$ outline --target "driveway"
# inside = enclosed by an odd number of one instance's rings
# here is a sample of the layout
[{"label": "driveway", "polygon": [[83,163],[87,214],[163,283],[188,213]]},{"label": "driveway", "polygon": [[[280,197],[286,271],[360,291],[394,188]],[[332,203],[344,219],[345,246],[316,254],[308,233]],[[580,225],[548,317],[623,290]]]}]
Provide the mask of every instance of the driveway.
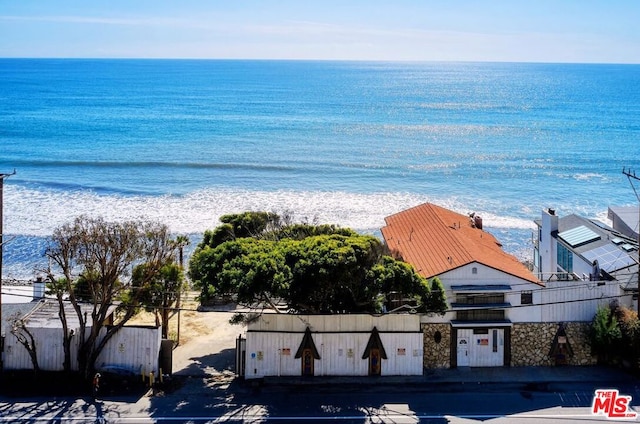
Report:
[{"label": "driveway", "polygon": [[229,321],[235,312],[231,306],[222,306],[199,311],[188,316],[188,324],[183,325],[187,333],[183,339],[181,334],[181,342],[173,351],[172,375],[194,377],[207,377],[222,376],[233,377],[235,362],[235,343],[239,335],[245,336],[245,327],[241,325],[230,325]]}]

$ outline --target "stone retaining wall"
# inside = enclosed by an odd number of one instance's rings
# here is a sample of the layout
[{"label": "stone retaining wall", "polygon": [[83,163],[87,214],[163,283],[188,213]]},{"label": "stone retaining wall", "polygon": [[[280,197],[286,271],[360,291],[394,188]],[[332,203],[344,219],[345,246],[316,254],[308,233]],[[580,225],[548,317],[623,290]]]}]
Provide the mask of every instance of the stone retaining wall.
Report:
[{"label": "stone retaining wall", "polygon": [[[549,356],[561,323],[515,323],[511,329],[511,366],[556,366],[555,358]],[[451,325],[447,323],[433,324],[421,324],[424,342],[424,352],[423,363],[425,368],[430,369],[451,368]],[[563,324],[567,340],[573,354],[565,356],[567,365],[593,365],[597,363],[597,358],[591,355],[588,335],[590,322],[570,322]],[[436,342],[436,332],[440,332],[440,341]]]},{"label": "stone retaining wall", "polygon": [[[555,358],[549,356],[554,340],[561,323],[516,323],[511,330],[511,366],[556,366]],[[567,365],[592,365],[597,362],[597,358],[591,354],[588,336],[590,323],[579,322],[564,323],[567,340],[574,355],[566,355]]]},{"label": "stone retaining wall", "polygon": [[[441,324],[422,324],[421,328],[424,335],[424,350],[423,363],[425,368],[430,369],[438,369],[442,368],[447,369],[451,367],[450,357],[451,351],[451,325],[446,322]],[[438,331],[440,335],[439,342],[436,341],[436,334]]]}]

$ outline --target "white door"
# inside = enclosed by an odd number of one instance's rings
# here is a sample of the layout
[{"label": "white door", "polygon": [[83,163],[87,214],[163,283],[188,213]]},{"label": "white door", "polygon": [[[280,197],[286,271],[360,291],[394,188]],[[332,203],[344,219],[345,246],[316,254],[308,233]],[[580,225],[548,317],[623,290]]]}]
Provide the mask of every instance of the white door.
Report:
[{"label": "white door", "polygon": [[504,365],[504,329],[477,329],[473,334],[469,348],[470,366],[475,367],[491,367]]},{"label": "white door", "polygon": [[470,337],[472,334],[472,330],[458,330],[457,343],[457,367],[465,367],[470,366],[469,345]]}]

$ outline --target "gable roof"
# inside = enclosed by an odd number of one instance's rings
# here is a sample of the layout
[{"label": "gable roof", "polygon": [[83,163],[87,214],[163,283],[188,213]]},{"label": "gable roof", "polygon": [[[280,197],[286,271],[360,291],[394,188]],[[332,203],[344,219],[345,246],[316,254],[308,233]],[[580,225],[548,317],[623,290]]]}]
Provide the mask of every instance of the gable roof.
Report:
[{"label": "gable roof", "polygon": [[31,311],[38,305],[38,301],[33,301],[26,303],[11,303],[2,305],[1,316],[0,335],[5,335],[10,333],[12,326],[13,318],[15,317],[19,318],[22,317]]},{"label": "gable roof", "polygon": [[382,343],[377,327],[374,326],[369,339],[366,347],[362,356],[362,359],[366,359],[370,357],[372,349],[378,349],[381,359],[388,359],[384,346]]},{"label": "gable roof", "polygon": [[[24,317],[27,319],[28,327],[35,328],[61,328],[62,324],[59,317],[59,305],[57,300],[45,298],[39,301],[36,306]],[[71,302],[66,301],[63,303],[67,319],[67,323],[70,329],[79,328],[80,324],[77,314]],[[87,327],[91,327],[92,323],[91,319],[91,315],[94,305],[91,303],[80,302],[79,305],[83,313],[89,316]],[[111,305],[108,309],[107,316],[114,313],[118,305]]]},{"label": "gable roof", "polygon": [[513,256],[503,251],[501,245],[493,235],[475,226],[471,218],[430,203],[425,203],[385,218],[386,226],[381,229],[384,239],[391,251],[397,254],[406,262],[411,263],[420,275],[430,278],[475,262],[533,283],[541,284],[537,278],[521,263]]},{"label": "gable roof", "polygon": [[314,358],[319,360],[321,358],[319,354],[313,339],[310,328],[307,326],[301,343],[294,357],[296,360],[302,357],[305,349],[310,349],[312,352]]}]

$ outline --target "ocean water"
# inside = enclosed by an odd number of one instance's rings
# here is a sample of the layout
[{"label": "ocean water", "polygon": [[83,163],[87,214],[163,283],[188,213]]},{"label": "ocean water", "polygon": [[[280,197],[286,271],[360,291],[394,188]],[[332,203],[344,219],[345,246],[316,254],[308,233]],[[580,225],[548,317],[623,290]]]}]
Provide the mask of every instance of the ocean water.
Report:
[{"label": "ocean water", "polygon": [[4,278],[29,278],[42,263],[46,237],[57,227],[84,213],[112,220],[147,218],[167,223],[176,234],[188,234],[196,241],[205,229],[216,227],[220,215],[248,210],[284,211],[309,222],[334,223],[378,236],[385,217],[426,201],[464,213],[476,212],[483,217],[485,227],[499,238],[507,251],[527,260],[531,255],[531,233],[543,207],[553,207],[562,215],[572,213],[605,219],[608,205],[637,205],[637,198],[622,168],[640,169],[640,65],[484,63],[396,63],[368,62],[0,59],[0,172],[18,171],[4,183]]}]

